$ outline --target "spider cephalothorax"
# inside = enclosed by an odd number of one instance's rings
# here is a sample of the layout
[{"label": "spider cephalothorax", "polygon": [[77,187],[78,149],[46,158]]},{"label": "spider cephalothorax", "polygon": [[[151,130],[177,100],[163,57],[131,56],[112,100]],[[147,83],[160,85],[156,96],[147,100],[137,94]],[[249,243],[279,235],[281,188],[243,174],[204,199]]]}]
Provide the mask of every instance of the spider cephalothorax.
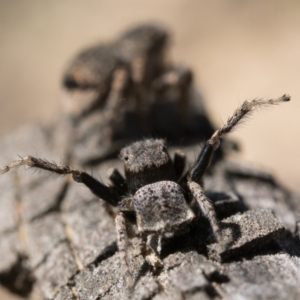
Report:
[{"label": "spider cephalothorax", "polygon": [[[127,241],[126,220],[135,215],[136,224],[139,232],[144,241],[144,254],[148,262],[155,267],[159,266],[163,263],[159,260],[159,253],[161,248],[160,241],[162,236],[173,233],[180,229],[195,218],[195,214],[190,205],[193,202],[198,204],[200,210],[209,221],[216,241],[222,245],[222,239],[220,227],[216,215],[214,207],[211,202],[205,195],[201,183],[203,175],[208,167],[214,152],[219,146],[221,137],[227,134],[237,125],[257,106],[263,106],[276,104],[290,100],[290,96],[284,95],[280,98],[267,100],[257,99],[249,102],[245,101],[234,113],[223,126],[219,128],[205,144],[195,163],[189,171],[183,175],[185,157],[182,152],[176,152],[173,161],[168,153],[165,141],[160,139],[148,139],[136,142],[121,150],[120,157],[124,161],[125,171],[125,178],[115,169],[110,173],[109,177],[112,183],[110,186],[106,186],[86,173],[66,166],[60,166],[38,158],[26,157],[0,169],[0,174],[23,165],[33,168],[37,168],[60,174],[72,174],[74,180],[84,184],[98,197],[118,208],[118,213],[116,217],[117,241],[121,258],[123,262],[123,272],[128,283],[131,277],[127,260]],[[157,244],[156,250],[153,244]],[[153,243],[154,239],[158,243]]]},{"label": "spider cephalothorax", "polygon": [[144,187],[144,185],[159,181],[168,180],[176,180],[176,175],[173,163],[167,151],[166,141],[162,140],[149,139],[142,141],[136,142],[129,146],[121,150],[120,158],[123,160],[125,168],[125,173],[128,184],[129,191],[134,194],[138,188]]}]

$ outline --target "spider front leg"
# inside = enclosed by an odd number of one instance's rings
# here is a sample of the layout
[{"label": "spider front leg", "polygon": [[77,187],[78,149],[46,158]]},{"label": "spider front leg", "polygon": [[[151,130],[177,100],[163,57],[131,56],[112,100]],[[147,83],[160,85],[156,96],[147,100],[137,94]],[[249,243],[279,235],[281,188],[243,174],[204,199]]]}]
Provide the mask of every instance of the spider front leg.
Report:
[{"label": "spider front leg", "polygon": [[245,117],[249,116],[254,109],[255,108],[260,106],[265,107],[278,104],[282,102],[290,101],[290,96],[284,95],[276,99],[266,99],[268,100],[260,99],[255,99],[251,101],[245,101],[234,113],[227,121],[227,122],[218,129],[205,144],[194,166],[189,173],[188,176],[191,180],[200,183],[203,176],[210,164],[214,151],[219,147],[221,138],[230,132],[245,119]]},{"label": "spider front leg", "polygon": [[117,206],[119,202],[119,198],[112,188],[106,186],[94,178],[90,175],[84,172],[71,168],[67,166],[61,166],[43,159],[42,159],[29,156],[14,162],[11,164],[0,169],[0,175],[22,166],[27,166],[30,168],[39,169],[54,173],[61,175],[72,174],[74,181],[81,183],[85,185],[90,189],[93,194],[107,202],[113,206]]},{"label": "spider front leg", "polygon": [[211,225],[216,240],[222,245],[223,243],[219,223],[213,205],[210,200],[206,197],[202,188],[200,185],[203,176],[210,164],[214,151],[219,147],[221,138],[233,130],[236,126],[240,124],[243,119],[251,113],[255,107],[262,106],[276,105],[282,102],[286,102],[290,100],[289,95],[284,95],[276,99],[271,99],[265,100],[261,99],[257,99],[250,101],[245,101],[234,113],[228,120],[227,122],[218,129],[215,132],[206,143],[199,156],[194,166],[187,175],[187,184],[192,194],[196,199],[201,210],[208,219]]},{"label": "spider front leg", "polygon": [[110,168],[107,173],[108,177],[112,183],[114,187],[116,187],[123,195],[127,193],[128,193],[128,186],[126,180],[119,171],[115,168]]},{"label": "spider front leg", "polygon": [[117,243],[119,251],[119,256],[121,261],[122,267],[122,275],[124,280],[125,286],[123,297],[123,299],[130,299],[130,294],[132,293],[133,285],[132,274],[130,273],[130,269],[128,261],[127,253],[128,249],[128,238],[126,226],[126,220],[125,216],[123,212],[119,212],[116,217],[115,220],[117,235]]}]

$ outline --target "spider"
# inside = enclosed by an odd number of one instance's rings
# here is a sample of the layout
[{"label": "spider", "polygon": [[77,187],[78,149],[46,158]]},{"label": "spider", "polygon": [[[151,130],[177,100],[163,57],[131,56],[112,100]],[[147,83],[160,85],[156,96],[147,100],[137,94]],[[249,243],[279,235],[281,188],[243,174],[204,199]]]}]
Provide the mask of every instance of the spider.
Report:
[{"label": "spider", "polygon": [[230,132],[246,118],[252,112],[255,107],[276,105],[291,100],[287,94],[275,99],[257,99],[250,101],[245,101],[224,124],[215,131],[209,140],[207,140],[194,165],[185,173],[185,155],[181,152],[176,152],[172,161],[168,152],[166,141],[161,139],[147,139],[133,143],[121,150],[120,157],[124,164],[125,170],[125,179],[117,169],[113,169],[108,176],[111,182],[111,186],[106,186],[85,172],[65,166],[60,166],[42,159],[29,156],[16,161],[0,170],[0,175],[21,166],[40,169],[63,175],[71,173],[74,180],[87,186],[95,195],[118,209],[115,221],[117,236],[117,243],[122,264],[124,276],[128,286],[132,286],[131,274],[127,256],[128,240],[126,226],[128,221],[134,219],[143,242],[143,253],[149,264],[156,268],[162,266],[162,262],[159,257],[162,237],[174,234],[190,223],[196,216],[191,204],[193,201],[198,204],[200,210],[209,222],[215,239],[222,247],[222,236],[219,222],[212,202],[207,198],[201,185],[203,176],[210,164],[214,151],[219,147],[221,138]]},{"label": "spider", "polygon": [[[172,65],[166,58],[169,34],[163,27],[149,24],[145,24],[127,30],[115,40],[109,43],[101,44],[85,49],[74,58],[65,71],[62,84],[62,101],[63,115],[57,127],[60,136],[61,131],[64,141],[58,141],[60,148],[63,142],[73,151],[65,155],[64,163],[80,162],[84,165],[94,164],[117,153],[126,142],[135,140],[141,136],[152,134],[167,136],[170,141],[178,142],[185,133],[185,141],[193,141],[198,134],[197,127],[201,126],[202,133],[208,137],[213,132],[213,128],[205,113],[204,108],[194,110],[193,104],[192,73],[190,69],[182,65]],[[170,119],[165,123],[166,116]]]}]

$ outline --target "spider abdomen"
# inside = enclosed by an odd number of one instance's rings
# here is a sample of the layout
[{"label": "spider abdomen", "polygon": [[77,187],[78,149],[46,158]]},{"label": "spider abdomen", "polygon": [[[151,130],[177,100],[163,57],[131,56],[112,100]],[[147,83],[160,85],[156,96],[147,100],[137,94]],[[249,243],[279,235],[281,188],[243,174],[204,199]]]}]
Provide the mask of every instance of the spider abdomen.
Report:
[{"label": "spider abdomen", "polygon": [[186,202],[182,189],[177,183],[170,181],[161,181],[144,186],[137,191],[134,196],[133,204],[136,212],[138,229],[141,232],[159,232],[163,233],[176,231],[177,228],[189,222],[195,217],[193,212]]}]

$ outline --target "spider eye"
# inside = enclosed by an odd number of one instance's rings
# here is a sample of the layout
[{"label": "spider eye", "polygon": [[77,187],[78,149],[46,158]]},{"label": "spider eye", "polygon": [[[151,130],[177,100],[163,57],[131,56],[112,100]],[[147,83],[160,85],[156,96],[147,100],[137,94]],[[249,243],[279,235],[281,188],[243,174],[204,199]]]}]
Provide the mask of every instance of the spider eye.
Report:
[{"label": "spider eye", "polygon": [[125,157],[124,155],[124,160],[127,161],[128,161],[129,158],[127,154]]},{"label": "spider eye", "polygon": [[165,146],[163,146],[162,151],[165,152],[167,151],[167,147]]}]

